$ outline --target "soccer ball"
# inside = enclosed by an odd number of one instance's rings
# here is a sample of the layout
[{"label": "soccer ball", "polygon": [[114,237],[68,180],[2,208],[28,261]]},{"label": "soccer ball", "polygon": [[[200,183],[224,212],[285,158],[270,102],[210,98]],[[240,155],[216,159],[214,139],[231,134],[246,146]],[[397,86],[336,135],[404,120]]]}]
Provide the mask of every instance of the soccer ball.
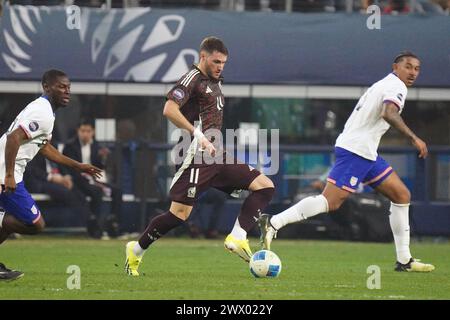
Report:
[{"label": "soccer ball", "polygon": [[272,278],[276,277],[280,274],[282,266],[279,258],[274,252],[267,250],[261,250],[256,252],[255,252],[251,258],[249,263],[250,271],[252,275],[258,278],[268,277]]}]

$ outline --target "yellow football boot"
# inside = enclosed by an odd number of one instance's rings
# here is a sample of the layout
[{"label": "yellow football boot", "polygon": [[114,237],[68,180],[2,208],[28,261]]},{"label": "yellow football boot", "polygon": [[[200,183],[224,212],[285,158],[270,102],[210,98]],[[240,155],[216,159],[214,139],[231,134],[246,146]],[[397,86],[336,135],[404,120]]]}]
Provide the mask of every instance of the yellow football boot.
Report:
[{"label": "yellow football boot", "polygon": [[142,255],[141,257],[136,256],[133,251],[134,246],[136,245],[137,241],[131,241],[127,243],[126,248],[126,255],[125,270],[128,275],[135,276],[139,276],[138,269],[140,263],[142,259]]},{"label": "yellow football boot", "polygon": [[249,246],[249,241],[247,240],[239,240],[230,234],[226,237],[226,238],[224,242],[224,247],[231,252],[235,253],[244,260],[244,261],[249,262],[253,254]]}]

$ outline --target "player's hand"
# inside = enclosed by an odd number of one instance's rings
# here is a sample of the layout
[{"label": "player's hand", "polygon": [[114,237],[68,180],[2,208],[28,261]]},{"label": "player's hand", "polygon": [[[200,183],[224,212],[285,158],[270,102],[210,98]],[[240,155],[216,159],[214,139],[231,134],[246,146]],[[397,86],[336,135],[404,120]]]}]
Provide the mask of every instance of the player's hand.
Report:
[{"label": "player's hand", "polygon": [[428,151],[426,143],[424,141],[417,137],[415,137],[412,139],[412,143],[415,148],[419,151],[419,158],[426,158],[428,154]]},{"label": "player's hand", "polygon": [[206,150],[211,157],[214,157],[216,152],[216,150],[213,144],[205,137],[203,137],[200,142],[202,151]]},{"label": "player's hand", "polygon": [[5,176],[4,185],[5,187],[4,192],[9,193],[14,193],[16,189],[16,182],[14,176],[7,176],[9,175]]},{"label": "player's hand", "polygon": [[78,170],[87,174],[97,179],[101,178],[102,174],[102,169],[100,169],[90,164],[87,164],[81,163],[78,168]]}]

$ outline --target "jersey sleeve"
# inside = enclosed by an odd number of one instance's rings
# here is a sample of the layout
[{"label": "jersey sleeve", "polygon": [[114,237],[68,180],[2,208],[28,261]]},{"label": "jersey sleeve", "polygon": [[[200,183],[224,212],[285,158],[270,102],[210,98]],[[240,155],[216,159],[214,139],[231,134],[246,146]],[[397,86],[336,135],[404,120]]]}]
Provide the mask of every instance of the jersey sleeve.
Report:
[{"label": "jersey sleeve", "polygon": [[178,104],[180,108],[192,97],[196,94],[197,80],[200,72],[194,69],[192,71],[183,76],[171,90],[167,94],[166,98],[173,101]]},{"label": "jersey sleeve", "polygon": [[394,103],[398,108],[400,112],[403,109],[407,94],[407,91],[406,86],[399,84],[386,89],[384,92],[383,97],[383,103],[390,102]]},{"label": "jersey sleeve", "polygon": [[29,139],[33,139],[41,135],[51,136],[52,129],[53,125],[53,116],[48,110],[44,110],[38,106],[35,108],[30,108],[27,112],[23,114],[17,125],[23,129]]}]

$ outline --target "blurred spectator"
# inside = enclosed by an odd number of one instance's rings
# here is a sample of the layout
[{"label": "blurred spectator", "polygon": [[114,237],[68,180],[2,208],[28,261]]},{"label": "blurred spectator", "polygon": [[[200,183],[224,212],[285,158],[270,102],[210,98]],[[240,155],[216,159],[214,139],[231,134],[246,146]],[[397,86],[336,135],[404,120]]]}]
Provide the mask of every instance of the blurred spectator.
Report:
[{"label": "blurred spectator", "polygon": [[220,10],[236,11],[239,12],[245,11],[245,0],[220,0]]},{"label": "blurred spectator", "polygon": [[403,14],[407,14],[411,12],[410,8],[406,1],[407,0],[389,0],[389,2],[387,6],[383,8],[383,13],[386,14],[394,15]]},{"label": "blurred spectator", "polygon": [[201,195],[192,215],[188,222],[189,231],[192,238],[198,238],[202,232],[206,239],[216,239],[219,235],[219,224],[221,216],[222,216],[225,203],[228,197],[227,194],[214,188],[211,188]]},{"label": "blurred spectator", "polygon": [[105,1],[99,0],[73,0],[73,5],[76,5],[82,7],[88,7],[99,8],[103,5]]},{"label": "blurred spectator", "polygon": [[450,0],[418,0],[416,4],[417,8],[417,12],[422,13],[426,13],[439,14],[448,15],[448,6],[450,2]]},{"label": "blurred spectator", "polygon": [[365,14],[367,13],[367,8],[372,5],[374,4],[378,4],[374,1],[376,0],[361,0],[360,5],[360,13]]},{"label": "blurred spectator", "polygon": [[[111,197],[112,201],[111,210],[105,221],[103,234],[106,238],[105,232],[111,237],[117,237],[119,233],[119,220],[122,208],[122,190],[106,182],[106,173],[103,174],[104,179],[101,181],[95,181],[89,176],[84,175],[71,169],[70,173],[72,176],[74,184],[87,196],[91,197],[90,206],[92,211],[96,216],[90,222],[94,225],[99,225],[99,217],[103,200],[103,196]],[[102,169],[105,169],[105,163],[109,153],[109,149],[100,147],[94,138],[94,127],[93,123],[87,120],[82,120],[77,131],[77,135],[74,140],[66,144],[63,150],[63,154],[76,160],[85,163],[90,163]]]},{"label": "blurred spectator", "polygon": [[[51,162],[41,155],[39,153],[27,166],[27,170],[25,171],[24,178],[28,190],[32,193],[41,193],[49,195],[52,201],[65,207],[72,210],[74,214],[81,215],[87,222],[92,215],[89,208],[85,195],[73,184],[71,175],[62,175],[59,171],[57,165]],[[100,237],[94,233],[97,228],[88,228],[88,234],[93,237]]]},{"label": "blurred spectator", "polygon": [[294,1],[293,4],[293,11],[308,12],[324,12],[335,11],[334,2],[333,0],[300,0],[298,1]]}]

